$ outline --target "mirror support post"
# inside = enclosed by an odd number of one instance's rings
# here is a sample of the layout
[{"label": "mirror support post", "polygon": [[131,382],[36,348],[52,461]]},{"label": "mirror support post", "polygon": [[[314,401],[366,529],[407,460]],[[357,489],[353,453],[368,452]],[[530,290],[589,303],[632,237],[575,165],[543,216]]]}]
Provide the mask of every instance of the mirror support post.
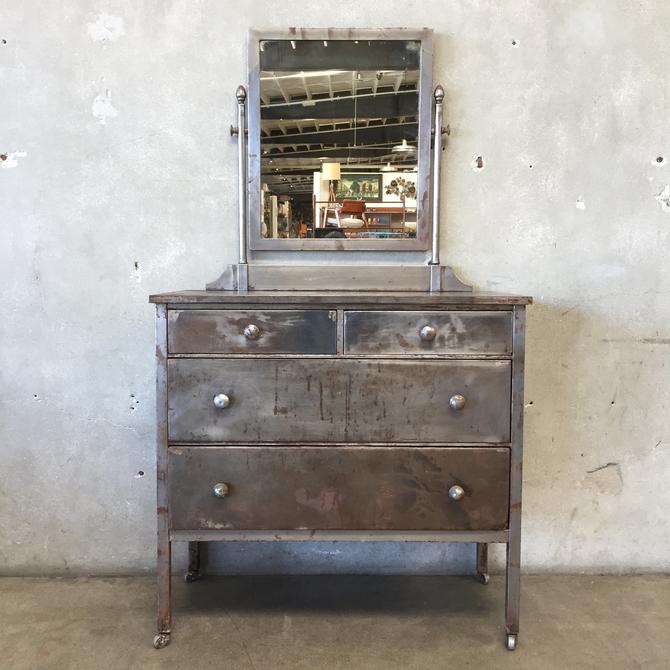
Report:
[{"label": "mirror support post", "polygon": [[439,83],[434,90],[435,106],[435,125],[433,149],[433,181],[432,204],[432,250],[429,265],[440,265],[439,252],[439,243],[440,221],[439,213],[440,199],[440,174],[442,139],[442,131],[444,88]]},{"label": "mirror support post", "polygon": [[236,96],[238,103],[238,125],[237,129],[238,149],[238,188],[239,210],[239,262],[237,268],[237,290],[248,290],[247,240],[247,231],[246,227],[247,217],[247,183],[246,152],[247,136],[245,123],[246,119],[246,105],[247,91],[243,85],[237,87]]}]

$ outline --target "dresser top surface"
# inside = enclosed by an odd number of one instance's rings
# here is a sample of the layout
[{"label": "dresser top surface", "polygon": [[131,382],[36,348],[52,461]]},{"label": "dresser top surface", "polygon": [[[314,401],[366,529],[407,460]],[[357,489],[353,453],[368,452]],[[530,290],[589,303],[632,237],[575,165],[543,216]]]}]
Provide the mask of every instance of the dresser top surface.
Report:
[{"label": "dresser top surface", "polygon": [[398,292],[382,291],[232,291],[185,290],[151,295],[148,300],[153,303],[166,304],[219,304],[223,305],[264,304],[310,304],[319,305],[342,304],[407,305],[457,305],[461,306],[476,305],[524,305],[532,303],[532,297],[489,293],[465,292],[430,292],[408,291]]}]

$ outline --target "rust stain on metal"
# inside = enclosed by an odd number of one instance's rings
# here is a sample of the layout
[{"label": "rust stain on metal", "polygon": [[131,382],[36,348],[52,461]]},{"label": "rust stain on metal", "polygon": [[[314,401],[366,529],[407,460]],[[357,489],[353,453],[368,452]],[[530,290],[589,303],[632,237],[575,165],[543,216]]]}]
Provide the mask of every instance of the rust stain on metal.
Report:
[{"label": "rust stain on metal", "polygon": [[398,342],[401,347],[406,349],[410,348],[410,344],[409,343],[402,334],[398,333],[396,336],[396,338]]},{"label": "rust stain on metal", "polygon": [[[446,530],[499,530],[507,527],[509,491],[509,451],[480,447],[445,447],[417,449],[413,447],[285,447],[199,447],[183,447],[180,454],[170,451],[170,515],[175,529],[200,529],[227,528],[244,530],[273,529],[283,525],[285,529]],[[210,494],[212,472],[225,472],[236,492],[224,506]],[[461,502],[445,505],[446,488],[455,482],[461,482],[468,494]]]}]

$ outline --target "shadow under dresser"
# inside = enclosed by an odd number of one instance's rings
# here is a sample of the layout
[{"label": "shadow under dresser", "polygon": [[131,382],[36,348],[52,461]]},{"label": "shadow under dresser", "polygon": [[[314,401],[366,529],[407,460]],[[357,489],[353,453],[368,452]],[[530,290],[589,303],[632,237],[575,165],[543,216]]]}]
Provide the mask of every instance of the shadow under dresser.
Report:
[{"label": "shadow under dresser", "polygon": [[166,645],[171,631],[170,582],[172,541],[190,542],[189,581],[200,574],[200,542],[226,540],[409,540],[477,543],[477,576],[488,583],[488,543],[507,544],[505,628],[507,648],[515,648],[519,620],[521,489],[525,307],[531,298],[470,293],[387,292],[211,291],[166,293],[150,297],[157,307],[158,534],[158,636]]}]

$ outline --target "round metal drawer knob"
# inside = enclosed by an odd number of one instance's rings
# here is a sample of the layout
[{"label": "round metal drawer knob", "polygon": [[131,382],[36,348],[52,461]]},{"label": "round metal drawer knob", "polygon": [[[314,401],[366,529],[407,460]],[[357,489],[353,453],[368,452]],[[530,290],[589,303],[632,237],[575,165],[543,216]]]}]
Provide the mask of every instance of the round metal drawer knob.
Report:
[{"label": "round metal drawer knob", "polygon": [[420,337],[422,341],[426,342],[430,342],[434,340],[437,334],[437,330],[433,327],[428,325],[421,328],[420,333]]},{"label": "round metal drawer knob", "polygon": [[464,396],[460,394],[453,394],[449,399],[449,406],[454,410],[458,411],[462,410],[465,406],[466,400]]},{"label": "round metal drawer knob", "polygon": [[214,396],[213,401],[214,406],[219,409],[224,409],[230,406],[231,400],[229,396],[223,393],[221,393]]},{"label": "round metal drawer knob", "polygon": [[229,494],[230,490],[229,485],[223,482],[215,484],[212,490],[213,495],[218,498],[224,498]]},{"label": "round metal drawer knob", "polygon": [[243,332],[245,337],[251,340],[255,340],[259,338],[261,334],[260,328],[254,324],[250,324],[245,327]]},{"label": "round metal drawer knob", "polygon": [[448,494],[451,499],[456,501],[460,500],[464,497],[465,493],[464,489],[458,485],[454,485],[449,489]]}]

